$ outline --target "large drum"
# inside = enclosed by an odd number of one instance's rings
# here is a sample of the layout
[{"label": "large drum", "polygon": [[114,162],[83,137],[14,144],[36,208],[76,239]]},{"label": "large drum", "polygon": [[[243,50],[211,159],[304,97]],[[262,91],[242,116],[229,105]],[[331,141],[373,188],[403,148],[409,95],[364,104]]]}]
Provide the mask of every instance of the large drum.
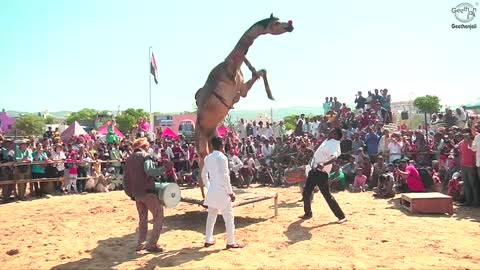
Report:
[{"label": "large drum", "polygon": [[155,183],[155,189],[158,193],[158,196],[163,205],[168,208],[175,208],[178,204],[180,202],[181,196],[181,191],[179,186],[175,183],[157,183],[159,182]]},{"label": "large drum", "polygon": [[299,166],[294,168],[288,169],[285,172],[285,181],[289,184],[293,184],[306,181],[310,167],[309,165],[302,165],[304,166]]}]

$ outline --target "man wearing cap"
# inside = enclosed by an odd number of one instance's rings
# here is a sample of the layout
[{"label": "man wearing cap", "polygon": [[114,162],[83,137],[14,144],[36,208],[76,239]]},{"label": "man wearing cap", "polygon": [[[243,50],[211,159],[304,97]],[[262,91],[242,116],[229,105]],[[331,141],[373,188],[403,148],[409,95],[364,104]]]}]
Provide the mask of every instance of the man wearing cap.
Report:
[{"label": "man wearing cap", "polygon": [[303,192],[304,208],[304,215],[299,217],[302,219],[308,219],[312,218],[311,201],[311,194],[316,186],[318,186],[328,205],[338,219],[338,223],[343,223],[347,220],[342,210],[330,192],[328,180],[330,171],[333,164],[341,154],[340,144],[340,140],[342,137],[342,130],[338,127],[331,130],[329,134],[329,138],[325,141],[322,144],[316,151],[310,163],[311,169],[308,174],[305,187]]},{"label": "man wearing cap", "polygon": [[[145,249],[150,252],[163,252],[162,248],[158,247],[157,243],[163,226],[163,220],[164,216],[163,207],[154,189],[155,185],[155,177],[160,175],[165,171],[164,167],[156,167],[154,162],[147,152],[150,146],[146,138],[143,137],[136,140],[133,145],[134,151],[125,162],[125,170],[123,182],[125,193],[136,202],[137,211],[139,215],[138,243],[136,249],[138,251]],[[148,210],[153,214],[153,229],[148,241],[146,243],[148,227]]]},{"label": "man wearing cap", "polygon": [[[22,164],[16,167],[16,180],[25,179],[31,179],[31,169],[29,164],[33,159],[32,153],[30,151],[27,147],[28,146],[28,142],[24,140],[17,142],[18,147],[16,154],[16,162]],[[21,184],[17,184],[18,188],[18,197],[21,201],[25,199],[26,183]]]}]

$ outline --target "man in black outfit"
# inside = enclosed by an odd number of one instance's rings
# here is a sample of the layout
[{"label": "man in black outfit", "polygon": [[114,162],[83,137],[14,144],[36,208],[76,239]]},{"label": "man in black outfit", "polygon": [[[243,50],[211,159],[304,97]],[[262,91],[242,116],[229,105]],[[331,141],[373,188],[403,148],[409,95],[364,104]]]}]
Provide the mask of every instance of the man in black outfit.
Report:
[{"label": "man in black outfit", "polygon": [[341,154],[340,145],[340,140],[342,137],[342,130],[338,127],[331,130],[328,137],[316,151],[310,164],[312,168],[309,172],[303,193],[304,209],[305,214],[299,218],[306,219],[310,219],[312,216],[311,203],[310,198],[315,186],[318,186],[328,205],[338,219],[338,223],[343,223],[347,220],[342,210],[330,192],[328,180],[332,165]]}]

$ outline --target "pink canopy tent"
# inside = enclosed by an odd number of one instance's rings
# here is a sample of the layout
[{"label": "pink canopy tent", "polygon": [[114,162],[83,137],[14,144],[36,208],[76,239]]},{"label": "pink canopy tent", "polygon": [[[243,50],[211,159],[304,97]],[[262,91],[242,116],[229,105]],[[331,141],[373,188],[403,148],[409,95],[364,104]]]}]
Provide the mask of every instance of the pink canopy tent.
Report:
[{"label": "pink canopy tent", "polygon": [[80,125],[76,120],[75,122],[71,124],[68,128],[63,131],[60,136],[61,136],[62,141],[65,141],[74,136],[85,135],[87,135],[87,133]]},{"label": "pink canopy tent", "polygon": [[217,133],[218,135],[224,137],[222,136],[226,136],[229,131],[230,133],[230,129],[224,125],[217,127]]},{"label": "pink canopy tent", "polygon": [[178,134],[176,134],[173,130],[168,127],[166,127],[165,129],[164,127],[162,134],[162,138],[166,137],[167,136],[172,137],[170,138],[178,139]]},{"label": "pink canopy tent", "polygon": [[473,110],[466,110],[467,113],[469,117],[473,117],[476,118],[477,117],[477,113]]},{"label": "pink canopy tent", "polygon": [[[108,133],[108,126],[110,125],[111,121],[107,121],[104,125],[97,130],[97,134],[100,135],[107,135]],[[114,132],[121,138],[125,138],[124,134],[116,127],[114,127]]]}]

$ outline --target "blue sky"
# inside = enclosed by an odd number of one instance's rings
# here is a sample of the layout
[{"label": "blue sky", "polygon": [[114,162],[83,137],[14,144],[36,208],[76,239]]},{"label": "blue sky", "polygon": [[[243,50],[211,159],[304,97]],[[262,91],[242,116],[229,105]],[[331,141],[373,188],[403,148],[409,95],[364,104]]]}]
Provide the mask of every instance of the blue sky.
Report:
[{"label": "blue sky", "polygon": [[[164,1],[90,0],[3,0],[0,9],[0,70],[1,107],[8,110],[35,111],[78,110],[85,107],[110,110],[124,109],[131,107],[148,109],[149,56],[147,47],[152,46],[157,60],[160,78],[159,85],[152,84],[152,99],[153,111],[167,112],[191,110],[196,90],[202,87],[210,70],[225,58],[245,31],[255,22],[269,16],[271,12],[285,21],[293,19],[295,31],[279,36],[260,36],[249,50],[248,58],[257,69],[264,68],[268,71],[270,84],[276,101],[268,101],[262,83],[257,83],[246,98],[236,105],[236,109],[260,109],[290,106],[321,106],[325,96],[337,96],[340,101],[352,102],[358,90],[367,91],[376,88],[388,88],[394,100],[406,100],[415,95],[436,94],[446,103],[461,104],[480,97],[480,18],[474,18],[479,28],[472,30],[450,28],[452,23],[458,23],[450,9],[464,0],[418,1],[322,1],[244,0],[239,2],[212,0],[197,1],[193,0]],[[251,73],[244,72],[248,80]]]}]

